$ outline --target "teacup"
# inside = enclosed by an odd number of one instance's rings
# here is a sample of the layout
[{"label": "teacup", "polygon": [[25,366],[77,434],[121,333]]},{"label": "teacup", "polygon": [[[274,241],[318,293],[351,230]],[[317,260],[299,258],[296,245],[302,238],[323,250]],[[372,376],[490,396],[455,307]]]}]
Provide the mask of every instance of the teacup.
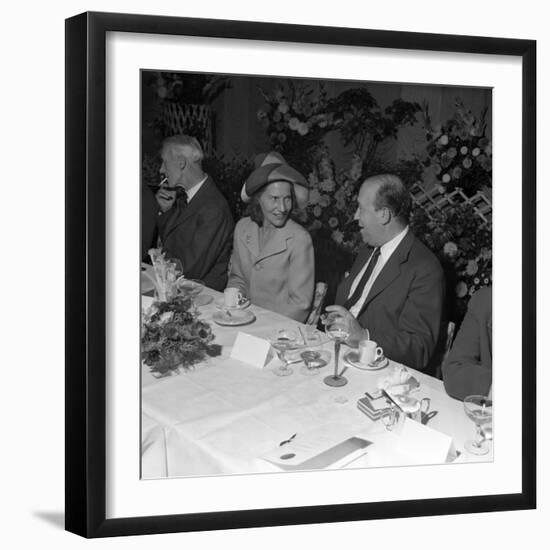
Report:
[{"label": "teacup", "polygon": [[383,349],[377,345],[376,341],[368,340],[360,340],[358,347],[359,355],[359,359],[360,363],[365,364],[371,364],[381,358],[383,354]]},{"label": "teacup", "polygon": [[244,303],[246,299],[245,298],[238,288],[229,287],[224,290],[224,306],[229,308],[233,308],[238,307]]}]

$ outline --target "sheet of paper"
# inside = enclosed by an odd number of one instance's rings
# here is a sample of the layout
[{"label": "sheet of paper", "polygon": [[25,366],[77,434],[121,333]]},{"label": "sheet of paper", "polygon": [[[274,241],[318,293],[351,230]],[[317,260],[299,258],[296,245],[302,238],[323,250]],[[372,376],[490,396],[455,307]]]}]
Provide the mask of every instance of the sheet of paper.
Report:
[{"label": "sheet of paper", "polygon": [[260,458],[277,465],[283,469],[320,469],[330,467],[337,468],[342,467],[366,453],[371,442],[359,436],[352,436],[348,434],[338,435],[329,427],[323,426],[302,434],[298,434],[288,443],[278,446]]},{"label": "sheet of paper", "polygon": [[263,339],[243,332],[239,332],[232,349],[230,357],[248,364],[257,368],[262,368],[268,363],[271,358],[270,349],[271,351],[271,346],[269,342]]}]

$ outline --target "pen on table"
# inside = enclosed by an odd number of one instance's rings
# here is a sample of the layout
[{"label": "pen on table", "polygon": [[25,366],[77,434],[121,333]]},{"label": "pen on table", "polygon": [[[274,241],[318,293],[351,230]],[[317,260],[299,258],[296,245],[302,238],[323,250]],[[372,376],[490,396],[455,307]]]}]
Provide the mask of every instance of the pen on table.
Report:
[{"label": "pen on table", "polygon": [[295,438],[297,434],[295,432],[289,439],[285,440],[284,440],[278,445],[281,446],[282,446],[289,443]]}]

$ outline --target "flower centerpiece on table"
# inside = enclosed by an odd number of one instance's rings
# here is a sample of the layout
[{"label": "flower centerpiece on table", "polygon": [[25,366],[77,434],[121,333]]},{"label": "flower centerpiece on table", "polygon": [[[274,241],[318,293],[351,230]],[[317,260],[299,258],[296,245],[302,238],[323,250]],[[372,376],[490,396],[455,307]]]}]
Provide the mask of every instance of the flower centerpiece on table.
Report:
[{"label": "flower centerpiece on table", "polygon": [[423,106],[424,125],[426,130],[427,148],[427,155],[424,165],[428,167],[432,166],[442,192],[449,192],[459,187],[470,197],[478,191],[492,186],[492,149],[491,140],[486,135],[487,131],[486,116],[486,107],[480,117],[476,117],[471,111],[466,109],[461,100],[457,98],[455,103],[456,110],[452,118],[442,125],[433,126],[429,114],[427,104]]},{"label": "flower centerpiece on table", "polygon": [[153,279],[156,291],[156,299],[149,308],[142,312],[142,329],[141,333],[142,359],[154,375],[159,377],[169,375],[174,372],[179,373],[180,369],[188,370],[208,356],[216,356],[221,354],[221,346],[212,343],[214,338],[210,325],[199,318],[193,307],[192,297],[178,294],[174,265],[170,260],[166,260],[161,249],[151,249],[149,253],[153,262]]}]

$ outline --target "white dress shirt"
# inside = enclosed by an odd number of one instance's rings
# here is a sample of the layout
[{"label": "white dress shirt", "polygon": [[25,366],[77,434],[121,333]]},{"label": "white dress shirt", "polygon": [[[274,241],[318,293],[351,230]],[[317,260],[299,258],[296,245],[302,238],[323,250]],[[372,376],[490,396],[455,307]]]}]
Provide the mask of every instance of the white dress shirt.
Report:
[{"label": "white dress shirt", "polygon": [[[355,317],[359,314],[376,279],[391,256],[408,232],[408,225],[404,230],[397,235],[392,239],[380,247],[380,254],[377,263],[364,287],[361,297],[350,309],[350,313]],[[369,259],[354,280],[353,284],[351,286],[348,298],[353,294],[362,277],[370,262],[370,259]]]},{"label": "white dress shirt", "polygon": [[199,190],[207,179],[209,175],[205,175],[203,179],[188,190],[187,191],[187,203],[189,203],[193,197]]}]

